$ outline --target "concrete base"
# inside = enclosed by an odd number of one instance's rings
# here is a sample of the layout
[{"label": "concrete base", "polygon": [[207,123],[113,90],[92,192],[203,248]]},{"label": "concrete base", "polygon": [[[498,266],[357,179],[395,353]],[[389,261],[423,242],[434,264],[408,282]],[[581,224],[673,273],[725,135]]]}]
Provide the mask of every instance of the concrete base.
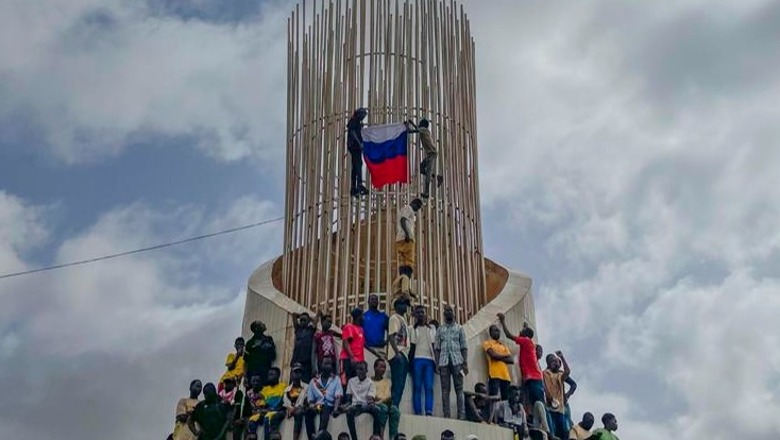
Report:
[{"label": "concrete base", "polygon": [[[470,371],[464,383],[465,390],[472,390],[477,382],[487,383],[487,369],[486,356],[480,345],[487,339],[489,326],[497,322],[496,313],[505,313],[509,329],[519,331],[524,321],[533,326],[535,322],[533,298],[531,292],[532,281],[528,276],[509,271],[509,277],[502,291],[467,322],[463,324],[469,348],[467,363]],[[289,360],[292,354],[294,338],[291,313],[312,312],[302,305],[295,302],[274,287],[271,275],[273,260],[258,268],[249,279],[243,325],[244,336],[250,337],[249,325],[256,320],[264,322],[277,345],[277,364],[283,371],[283,380],[289,378]],[[475,434],[483,438],[511,440],[512,436],[508,429],[441,418],[441,387],[437,376],[434,381],[434,417],[414,417],[411,403],[412,389],[411,379],[408,379],[401,406],[401,429],[410,439],[412,435],[425,434],[430,439],[438,439],[442,430],[449,429],[457,434],[456,438],[462,438],[469,434]],[[370,416],[361,416],[358,423],[361,438],[368,438],[370,434]],[[332,421],[330,433],[346,432],[346,417],[342,416]],[[285,439],[292,438],[292,423],[284,423],[284,434]],[[515,381],[520,377],[517,365],[512,365],[512,373]],[[513,353],[517,355],[517,348],[513,342],[504,340]],[[367,361],[371,366],[375,358],[370,353],[366,353]],[[451,414],[457,414],[453,395]]]}]

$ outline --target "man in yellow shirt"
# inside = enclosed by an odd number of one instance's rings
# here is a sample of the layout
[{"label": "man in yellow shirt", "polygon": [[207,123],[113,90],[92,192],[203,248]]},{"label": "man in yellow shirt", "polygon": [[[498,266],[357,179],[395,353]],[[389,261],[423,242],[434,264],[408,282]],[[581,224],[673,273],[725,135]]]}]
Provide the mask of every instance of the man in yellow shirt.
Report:
[{"label": "man in yellow shirt", "polygon": [[225,365],[227,367],[227,371],[222,376],[218,385],[218,391],[222,391],[225,379],[234,379],[236,382],[236,388],[239,388],[241,384],[241,380],[245,373],[244,349],[245,345],[244,337],[237,337],[234,344],[236,352],[227,354]]},{"label": "man in yellow shirt", "polygon": [[488,364],[488,374],[489,378],[488,385],[489,395],[494,396],[500,395],[502,401],[508,400],[511,381],[511,377],[509,369],[509,365],[514,364],[510,350],[500,340],[501,331],[497,325],[492,325],[489,329],[490,339],[483,342],[483,349],[486,353]]},{"label": "man in yellow shirt", "polygon": [[384,425],[389,422],[389,434],[391,439],[398,435],[398,428],[400,417],[400,412],[397,406],[392,405],[391,381],[384,377],[387,369],[387,364],[385,360],[381,358],[377,358],[374,363],[374,375],[372,378],[376,388],[376,395],[375,400],[378,411],[378,417],[382,428],[380,434],[384,439]]}]

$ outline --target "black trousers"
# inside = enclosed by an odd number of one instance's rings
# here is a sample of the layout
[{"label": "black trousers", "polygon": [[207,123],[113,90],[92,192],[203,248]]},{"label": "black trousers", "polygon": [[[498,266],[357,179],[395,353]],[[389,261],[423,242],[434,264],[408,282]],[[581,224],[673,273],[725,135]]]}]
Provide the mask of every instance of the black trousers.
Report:
[{"label": "black trousers", "polygon": [[362,153],[360,150],[350,150],[351,160],[351,184],[350,188],[353,191],[362,186],[362,168],[363,164]]}]

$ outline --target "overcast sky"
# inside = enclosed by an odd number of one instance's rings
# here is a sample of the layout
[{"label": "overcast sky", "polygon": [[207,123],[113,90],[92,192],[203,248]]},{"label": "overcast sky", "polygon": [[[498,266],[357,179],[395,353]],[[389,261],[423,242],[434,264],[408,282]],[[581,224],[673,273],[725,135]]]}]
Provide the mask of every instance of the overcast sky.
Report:
[{"label": "overcast sky", "polygon": [[[595,1],[466,0],[476,40],[481,193],[487,256],[534,277],[540,342],[547,348],[567,351],[579,389],[572,402],[576,418],[584,411],[617,413],[622,439],[768,439],[780,435],[780,148],[780,2],[759,0]],[[116,252],[278,216],[282,211],[286,15],[294,2],[245,0],[5,0],[0,3],[0,272],[4,273]],[[240,328],[246,279],[255,267],[281,252],[279,223],[202,243],[60,271],[0,281],[0,438],[163,439],[171,429],[175,404],[193,377],[214,380]]]}]

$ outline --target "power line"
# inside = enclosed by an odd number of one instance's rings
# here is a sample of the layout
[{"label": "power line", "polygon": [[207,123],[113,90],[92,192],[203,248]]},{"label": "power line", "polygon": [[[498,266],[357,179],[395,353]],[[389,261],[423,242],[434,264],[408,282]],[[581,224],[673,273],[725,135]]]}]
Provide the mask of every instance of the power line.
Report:
[{"label": "power line", "polygon": [[283,220],[284,216],[275,218],[220,231],[156,245],[148,247],[82,260],[39,268],[35,269],[0,275],[0,279],[4,279],[69,267],[87,264],[110,259],[157,250],[213,237],[232,233],[265,225],[271,223]]}]

